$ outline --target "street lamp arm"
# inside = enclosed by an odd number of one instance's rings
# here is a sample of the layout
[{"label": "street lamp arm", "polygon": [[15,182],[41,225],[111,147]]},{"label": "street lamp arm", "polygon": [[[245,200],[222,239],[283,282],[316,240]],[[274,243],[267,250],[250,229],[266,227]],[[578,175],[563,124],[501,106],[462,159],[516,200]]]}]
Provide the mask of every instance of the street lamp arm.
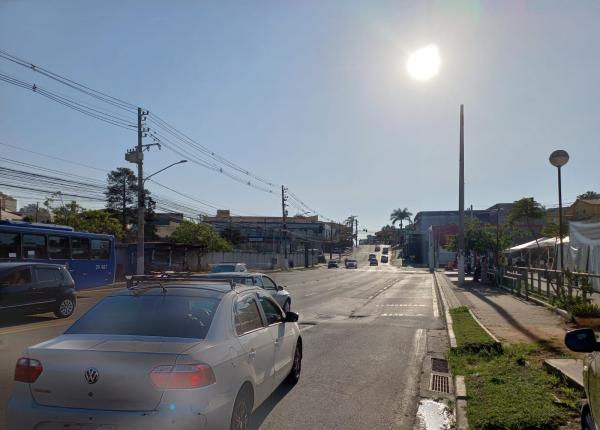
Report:
[{"label": "street lamp arm", "polygon": [[144,183],[153,176],[157,175],[157,174],[162,172],[166,170],[175,165],[185,163],[188,161],[186,160],[180,160],[180,161],[173,163],[145,177],[143,180]]}]

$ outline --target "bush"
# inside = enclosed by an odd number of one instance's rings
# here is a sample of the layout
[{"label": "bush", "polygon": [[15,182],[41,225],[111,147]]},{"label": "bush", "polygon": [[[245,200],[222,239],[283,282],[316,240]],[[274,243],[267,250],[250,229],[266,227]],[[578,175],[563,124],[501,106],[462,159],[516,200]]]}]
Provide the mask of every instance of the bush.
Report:
[{"label": "bush", "polygon": [[582,317],[589,318],[600,317],[600,306],[593,304],[589,304],[583,303],[585,304],[579,304],[575,305],[570,308],[570,312],[577,317]]}]

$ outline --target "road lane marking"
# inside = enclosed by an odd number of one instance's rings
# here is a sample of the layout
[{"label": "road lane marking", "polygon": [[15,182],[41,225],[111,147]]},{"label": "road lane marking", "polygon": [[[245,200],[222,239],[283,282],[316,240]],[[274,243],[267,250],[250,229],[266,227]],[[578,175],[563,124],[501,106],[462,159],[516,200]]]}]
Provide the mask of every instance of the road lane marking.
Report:
[{"label": "road lane marking", "polygon": [[327,291],[330,291],[336,288],[337,287],[331,287],[333,288],[328,288]]},{"label": "road lane marking", "polygon": [[383,313],[385,314],[381,314],[381,316],[386,317],[422,317],[427,316],[424,314],[409,314],[397,313],[393,313],[387,314],[389,313]]},{"label": "road lane marking", "polygon": [[439,311],[438,306],[437,295],[434,284],[432,282],[432,294],[433,310],[434,318],[438,319],[439,317]]},{"label": "road lane marking", "polygon": [[308,325],[300,329],[300,332],[302,332],[310,329],[316,326],[316,324],[312,324],[314,325]]},{"label": "road lane marking", "polygon": [[377,304],[376,307],[424,307],[427,305],[423,304]]},{"label": "road lane marking", "polygon": [[317,294],[316,291],[315,293],[310,293],[303,296],[306,297],[307,297]]}]

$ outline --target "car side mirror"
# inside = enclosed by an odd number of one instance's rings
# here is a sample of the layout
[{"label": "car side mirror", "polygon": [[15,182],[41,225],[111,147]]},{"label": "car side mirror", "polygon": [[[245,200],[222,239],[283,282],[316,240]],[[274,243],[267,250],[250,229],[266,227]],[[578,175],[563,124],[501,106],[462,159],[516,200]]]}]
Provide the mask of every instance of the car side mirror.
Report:
[{"label": "car side mirror", "polygon": [[569,331],[565,335],[565,345],[571,350],[575,352],[588,352],[600,351],[600,345],[597,341],[593,329],[589,328],[582,328]]},{"label": "car side mirror", "polygon": [[276,287],[277,291],[281,291],[285,288],[282,286],[278,286]]},{"label": "car side mirror", "polygon": [[287,311],[285,315],[285,322],[297,322],[299,318],[299,314],[291,311]]}]

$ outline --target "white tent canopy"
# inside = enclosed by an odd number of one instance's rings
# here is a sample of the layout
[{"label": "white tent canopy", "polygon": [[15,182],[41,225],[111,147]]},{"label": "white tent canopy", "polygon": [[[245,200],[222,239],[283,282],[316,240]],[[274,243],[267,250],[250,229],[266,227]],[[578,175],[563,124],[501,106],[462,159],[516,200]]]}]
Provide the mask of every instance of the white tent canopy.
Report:
[{"label": "white tent canopy", "polygon": [[[559,237],[555,237],[549,238],[543,237],[536,240],[517,245],[508,249],[504,250],[505,253],[509,253],[528,250],[531,249],[536,249],[538,246],[542,248],[546,248],[558,246],[560,242]],[[569,244],[569,236],[563,238],[563,245]]]}]

